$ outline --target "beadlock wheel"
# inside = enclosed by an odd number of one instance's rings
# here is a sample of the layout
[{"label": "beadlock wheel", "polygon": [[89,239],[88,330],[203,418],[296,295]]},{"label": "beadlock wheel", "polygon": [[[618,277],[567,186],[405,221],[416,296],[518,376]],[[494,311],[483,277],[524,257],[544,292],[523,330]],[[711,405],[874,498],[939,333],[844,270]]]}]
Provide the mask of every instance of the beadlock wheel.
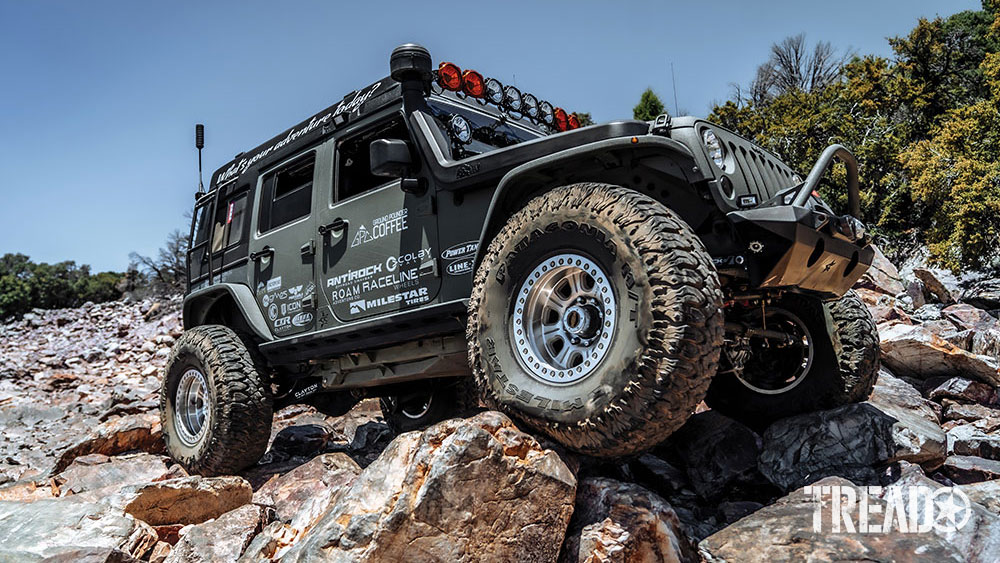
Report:
[{"label": "beadlock wheel", "polygon": [[592,374],[601,364],[608,352],[615,327],[617,304],[607,274],[592,260],[577,253],[563,253],[541,261],[527,277],[520,287],[511,323],[512,337],[520,363],[530,374],[541,381],[557,384],[572,384]]},{"label": "beadlock wheel", "polygon": [[173,420],[180,439],[188,446],[195,446],[204,434],[208,426],[207,421],[209,414],[210,396],[207,382],[203,373],[197,369],[191,368],[184,372],[178,385],[175,401],[177,414]]}]

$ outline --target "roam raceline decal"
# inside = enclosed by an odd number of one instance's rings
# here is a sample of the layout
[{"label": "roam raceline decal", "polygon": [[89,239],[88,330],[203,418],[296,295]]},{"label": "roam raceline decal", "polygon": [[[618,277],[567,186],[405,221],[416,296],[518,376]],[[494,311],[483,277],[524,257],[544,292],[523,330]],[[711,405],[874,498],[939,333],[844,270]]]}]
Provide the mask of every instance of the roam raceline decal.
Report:
[{"label": "roam raceline decal", "polygon": [[326,279],[325,286],[332,306],[338,317],[346,319],[429,302],[432,294],[426,284],[436,277],[435,258],[433,250],[429,247],[416,251],[394,255],[365,266],[334,275]]}]

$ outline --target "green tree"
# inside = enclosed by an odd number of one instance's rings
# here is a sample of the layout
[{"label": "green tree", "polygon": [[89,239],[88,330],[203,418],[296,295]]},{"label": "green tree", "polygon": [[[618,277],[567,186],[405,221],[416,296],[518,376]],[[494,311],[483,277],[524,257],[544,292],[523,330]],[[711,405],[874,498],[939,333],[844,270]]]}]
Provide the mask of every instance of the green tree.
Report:
[{"label": "green tree", "polygon": [[580,123],[581,127],[594,124],[591,114],[588,112],[577,112],[575,113]]},{"label": "green tree", "polygon": [[648,88],[641,94],[639,102],[633,109],[633,115],[635,119],[645,121],[650,121],[654,119],[659,115],[665,112],[665,106],[651,88]]}]

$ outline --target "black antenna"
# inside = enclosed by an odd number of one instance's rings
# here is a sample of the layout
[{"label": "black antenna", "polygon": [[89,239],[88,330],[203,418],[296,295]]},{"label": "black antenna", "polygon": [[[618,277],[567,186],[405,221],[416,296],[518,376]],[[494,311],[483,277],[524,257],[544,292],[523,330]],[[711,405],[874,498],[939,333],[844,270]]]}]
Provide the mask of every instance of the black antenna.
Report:
[{"label": "black antenna", "polygon": [[198,193],[203,193],[204,191],[202,176],[202,150],[204,147],[204,124],[196,124],[196,147],[198,151],[199,185],[198,189]]},{"label": "black antenna", "polygon": [[674,71],[674,65],[672,61],[670,65],[671,67],[671,74],[672,80],[673,94],[675,106],[675,115],[679,115],[679,111],[678,107],[676,83]]}]

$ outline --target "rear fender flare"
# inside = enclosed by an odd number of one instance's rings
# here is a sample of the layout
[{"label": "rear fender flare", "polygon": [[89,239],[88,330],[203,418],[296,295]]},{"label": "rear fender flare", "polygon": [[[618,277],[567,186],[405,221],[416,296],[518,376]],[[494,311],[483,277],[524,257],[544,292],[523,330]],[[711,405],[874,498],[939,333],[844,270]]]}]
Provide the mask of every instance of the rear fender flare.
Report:
[{"label": "rear fender flare", "polygon": [[185,297],[183,307],[183,325],[185,330],[205,324],[207,314],[217,302],[222,299],[231,298],[239,315],[245,320],[247,325],[256,337],[263,341],[269,341],[273,339],[268,326],[257,304],[255,297],[247,286],[241,284],[225,283],[219,283],[194,291]]}]

